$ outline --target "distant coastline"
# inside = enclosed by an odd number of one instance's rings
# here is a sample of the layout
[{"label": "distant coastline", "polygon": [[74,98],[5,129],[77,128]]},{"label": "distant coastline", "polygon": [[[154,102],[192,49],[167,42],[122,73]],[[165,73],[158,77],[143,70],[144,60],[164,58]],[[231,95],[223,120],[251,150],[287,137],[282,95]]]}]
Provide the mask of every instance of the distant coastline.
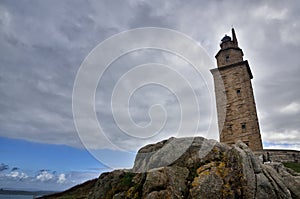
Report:
[{"label": "distant coastline", "polygon": [[25,195],[40,196],[56,193],[55,191],[28,191],[18,190],[14,190],[0,189],[0,194],[5,195]]}]

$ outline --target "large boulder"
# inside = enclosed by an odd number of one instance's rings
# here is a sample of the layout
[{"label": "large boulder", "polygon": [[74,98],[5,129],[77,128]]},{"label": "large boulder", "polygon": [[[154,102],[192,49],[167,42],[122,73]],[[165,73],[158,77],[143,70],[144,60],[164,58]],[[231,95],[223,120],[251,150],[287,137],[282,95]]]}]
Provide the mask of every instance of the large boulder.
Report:
[{"label": "large boulder", "polygon": [[287,198],[300,198],[300,175],[286,168],[281,163],[271,163],[265,164],[257,158],[249,148],[244,143],[240,142],[232,146],[210,140],[200,137],[195,138],[171,138],[155,144],[148,145],[140,149],[138,153],[132,170],[119,170],[102,174],[99,178],[94,188],[89,196],[92,199],[119,198],[143,198],[147,199],[172,198],[176,199],[179,198],[251,198],[263,199],[268,198]]}]

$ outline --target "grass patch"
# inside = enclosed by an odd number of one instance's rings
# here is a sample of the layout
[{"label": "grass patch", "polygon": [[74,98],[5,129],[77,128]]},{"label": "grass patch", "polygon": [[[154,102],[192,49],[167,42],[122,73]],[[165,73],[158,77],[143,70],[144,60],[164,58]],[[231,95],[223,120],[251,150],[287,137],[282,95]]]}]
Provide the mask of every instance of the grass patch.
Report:
[{"label": "grass patch", "polygon": [[120,180],[120,184],[122,187],[126,187],[127,189],[135,184],[132,182],[132,180],[135,174],[133,173],[128,172],[126,173],[125,173],[124,177]]},{"label": "grass patch", "polygon": [[288,168],[292,169],[297,172],[300,173],[300,163],[288,162],[287,163],[283,163],[284,166]]}]

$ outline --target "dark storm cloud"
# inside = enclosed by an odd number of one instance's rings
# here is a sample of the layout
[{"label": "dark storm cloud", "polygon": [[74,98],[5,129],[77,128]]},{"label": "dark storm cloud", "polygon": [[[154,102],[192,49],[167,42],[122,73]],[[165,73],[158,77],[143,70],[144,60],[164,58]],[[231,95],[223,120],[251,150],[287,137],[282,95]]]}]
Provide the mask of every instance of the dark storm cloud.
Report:
[{"label": "dark storm cloud", "polygon": [[[186,2],[182,1],[100,1],[61,0],[41,1],[15,1],[9,0],[0,2],[0,91],[1,95],[0,102],[0,135],[5,137],[18,138],[47,143],[64,144],[80,147],[80,141],[75,130],[72,117],[72,89],[76,73],[81,63],[90,51],[100,42],[116,33],[132,28],[148,26],[155,26],[175,29],[184,33],[198,41],[205,48],[212,59],[219,48],[218,43],[225,33],[229,34],[231,24],[235,26],[240,46],[249,62],[254,75],[253,84],[263,138],[265,142],[284,142],[299,147],[300,143],[300,126],[299,122],[300,114],[300,69],[298,58],[300,50],[300,26],[299,1],[190,1]],[[146,117],[148,110],[148,106],[136,99],[135,106],[136,113],[135,117],[138,122],[148,121]],[[98,112],[107,129],[114,130],[113,121],[101,107],[107,105],[100,101]],[[175,102],[172,97],[165,100],[166,107],[171,107]],[[149,102],[161,97],[154,92],[149,98]],[[107,89],[113,86],[111,81],[106,81]],[[119,70],[117,66],[111,73],[118,74]],[[121,140],[113,131],[110,135]],[[178,121],[174,120],[170,127],[175,126]],[[104,95],[109,91],[103,91]]]},{"label": "dark storm cloud", "polygon": [[5,170],[9,169],[9,166],[3,163],[1,163],[0,166],[0,172]]},{"label": "dark storm cloud", "polygon": [[10,170],[13,171],[18,171],[20,169],[18,167],[14,167]]}]

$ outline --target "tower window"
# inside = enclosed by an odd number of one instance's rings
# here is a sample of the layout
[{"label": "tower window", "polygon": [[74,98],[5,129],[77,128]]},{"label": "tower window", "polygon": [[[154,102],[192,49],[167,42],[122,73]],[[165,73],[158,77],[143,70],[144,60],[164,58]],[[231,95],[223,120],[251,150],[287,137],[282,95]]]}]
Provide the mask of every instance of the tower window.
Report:
[{"label": "tower window", "polygon": [[226,62],[230,61],[229,60],[229,55],[226,55]]},{"label": "tower window", "polygon": [[241,94],[241,90],[239,89],[237,89],[236,92],[239,97]]},{"label": "tower window", "polygon": [[231,124],[227,126],[227,130],[229,134],[232,134],[232,125]]},{"label": "tower window", "polygon": [[246,125],[247,124],[243,123],[241,125],[242,130],[245,131],[246,129]]}]

